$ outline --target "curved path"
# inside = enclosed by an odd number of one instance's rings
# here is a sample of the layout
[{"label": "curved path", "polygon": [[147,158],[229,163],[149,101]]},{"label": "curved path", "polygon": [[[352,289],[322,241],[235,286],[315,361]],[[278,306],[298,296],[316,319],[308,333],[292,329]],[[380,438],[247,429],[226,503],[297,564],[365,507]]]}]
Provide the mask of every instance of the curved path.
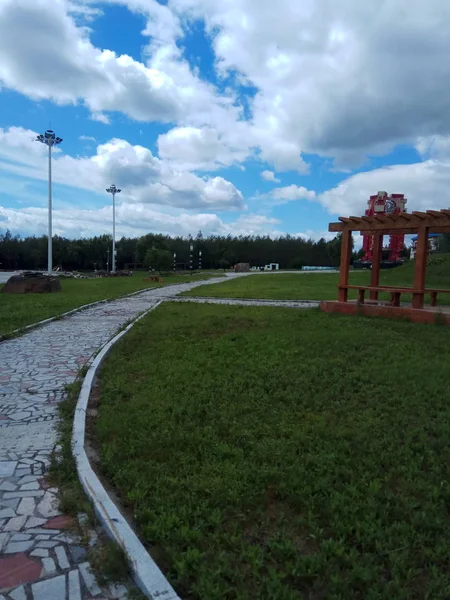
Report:
[{"label": "curved path", "polygon": [[[23,336],[0,343],[0,600],[84,600],[90,598],[111,598],[123,596],[125,590],[101,590],[90,572],[83,548],[64,530],[72,521],[59,513],[56,496],[57,490],[49,486],[45,479],[51,453],[57,441],[56,420],[58,416],[57,405],[63,399],[65,386],[75,380],[79,368],[86,364],[92,355],[113,336],[122,325],[164,298],[204,284],[204,281],[152,289],[130,297],[95,306],[35,329]],[[225,281],[226,277],[214,281]]]},{"label": "curved path", "polygon": [[[151,289],[133,296],[97,305],[30,331],[26,335],[0,343],[0,600],[82,600],[126,597],[126,589],[122,587],[100,589],[90,571],[85,552],[76,539],[64,529],[72,523],[70,519],[59,513],[55,488],[50,487],[45,478],[51,455],[57,441],[57,405],[64,397],[65,386],[75,380],[79,368],[86,364],[94,353],[110,339],[122,325],[162,299],[171,299],[179,293],[206,284],[201,281]],[[207,282],[216,283],[248,274],[231,274]],[[231,303],[240,303],[235,298]]]}]

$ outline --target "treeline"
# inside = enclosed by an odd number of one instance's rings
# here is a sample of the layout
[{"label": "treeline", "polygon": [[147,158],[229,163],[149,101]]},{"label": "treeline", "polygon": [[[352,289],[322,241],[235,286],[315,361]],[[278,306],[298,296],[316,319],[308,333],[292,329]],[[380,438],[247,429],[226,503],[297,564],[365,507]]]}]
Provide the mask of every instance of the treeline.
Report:
[{"label": "treeline", "polygon": [[[195,238],[172,237],[154,234],[150,234],[137,238],[122,238],[116,242],[116,268],[143,268],[149,266],[145,264],[147,251],[156,248],[175,253],[178,269],[189,268],[191,243],[193,247],[194,268],[198,268],[199,253],[201,252],[201,264],[204,269],[226,268],[240,262],[247,262],[254,266],[261,266],[272,262],[279,263],[281,268],[299,268],[306,265],[317,266],[338,266],[340,258],[340,236],[327,243],[323,238],[316,242],[286,235],[275,239],[265,236],[203,236],[200,231]],[[82,239],[69,239],[57,236],[53,237],[53,266],[60,266],[62,270],[85,270],[106,269],[108,261],[111,266],[111,236],[105,235]],[[47,264],[47,237],[26,237],[14,236],[7,231],[0,235],[0,269],[45,269]]]}]

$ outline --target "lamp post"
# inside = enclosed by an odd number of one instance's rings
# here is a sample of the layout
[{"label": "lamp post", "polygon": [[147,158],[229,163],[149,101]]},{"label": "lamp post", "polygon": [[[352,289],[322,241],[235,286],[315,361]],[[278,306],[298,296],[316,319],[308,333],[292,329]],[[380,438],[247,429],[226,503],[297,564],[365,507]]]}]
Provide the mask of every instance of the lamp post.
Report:
[{"label": "lamp post", "polygon": [[112,248],[112,272],[115,273],[116,269],[116,261],[115,238],[115,198],[116,194],[121,192],[121,189],[116,188],[115,184],[113,184],[108,188],[106,190],[107,192],[112,194],[113,202],[113,225]]},{"label": "lamp post", "polygon": [[190,243],[190,270],[194,269],[193,268],[193,253],[194,247],[192,243]]},{"label": "lamp post", "polygon": [[199,250],[198,263],[198,267],[200,271],[202,268],[202,252],[203,251]]},{"label": "lamp post", "polygon": [[173,252],[173,270],[176,271],[176,252]]},{"label": "lamp post", "polygon": [[52,172],[51,167],[52,147],[58,145],[63,141],[62,138],[57,137],[53,130],[48,129],[44,134],[39,134],[36,139],[38,141],[48,146],[48,267],[47,265],[48,274],[52,274]]}]

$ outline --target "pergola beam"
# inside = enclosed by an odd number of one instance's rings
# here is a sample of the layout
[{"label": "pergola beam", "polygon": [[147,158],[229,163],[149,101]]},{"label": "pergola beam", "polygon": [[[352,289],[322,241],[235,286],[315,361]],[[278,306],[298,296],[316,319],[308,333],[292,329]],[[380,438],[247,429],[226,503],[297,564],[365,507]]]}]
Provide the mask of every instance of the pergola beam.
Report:
[{"label": "pergola beam", "polygon": [[357,217],[339,217],[339,222],[329,224],[329,232],[357,231],[369,235],[374,235],[379,232],[385,235],[399,233],[397,234],[417,233],[420,227],[425,226],[430,232],[441,233],[450,232],[450,210],[445,209],[440,211],[416,211],[412,213],[402,213],[395,215],[381,215]]}]

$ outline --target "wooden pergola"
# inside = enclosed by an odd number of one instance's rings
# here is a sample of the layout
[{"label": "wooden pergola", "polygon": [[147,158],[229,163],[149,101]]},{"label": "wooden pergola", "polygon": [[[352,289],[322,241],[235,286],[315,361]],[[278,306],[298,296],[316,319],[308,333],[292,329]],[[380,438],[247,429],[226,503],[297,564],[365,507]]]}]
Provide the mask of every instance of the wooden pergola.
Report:
[{"label": "wooden pergola", "polygon": [[[377,301],[379,292],[390,292],[392,305],[399,306],[401,293],[412,293],[412,307],[416,309],[423,309],[425,293],[431,294],[431,304],[435,306],[437,294],[441,292],[449,292],[449,290],[427,289],[425,285],[428,247],[428,237],[430,233],[450,233],[450,210],[439,210],[431,210],[424,212],[416,211],[411,213],[387,214],[357,217],[339,217],[339,223],[329,223],[329,232],[342,232],[340,271],[340,277],[338,291],[338,302],[347,302],[349,289],[359,289],[359,302],[364,303],[364,291],[370,291],[370,300]],[[418,234],[417,245],[415,260],[413,288],[404,288],[379,285],[380,277],[380,264],[382,256],[383,236],[392,234]],[[352,232],[360,232],[366,235],[373,235],[373,257],[370,286],[349,286],[349,269],[351,257],[351,238]]]}]

